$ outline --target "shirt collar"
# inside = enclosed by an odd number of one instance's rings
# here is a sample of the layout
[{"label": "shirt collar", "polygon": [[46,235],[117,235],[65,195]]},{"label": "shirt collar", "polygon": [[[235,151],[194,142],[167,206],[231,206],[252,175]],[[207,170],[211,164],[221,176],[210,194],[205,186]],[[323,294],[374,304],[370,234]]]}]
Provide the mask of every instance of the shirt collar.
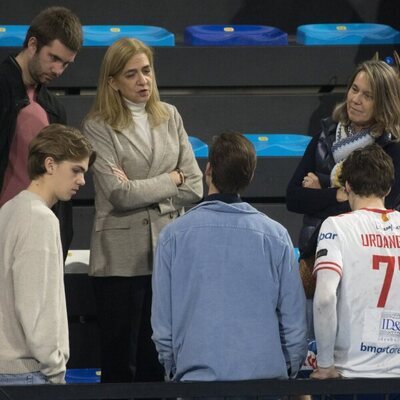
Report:
[{"label": "shirt collar", "polygon": [[222,193],[214,193],[205,197],[204,201],[221,201],[229,204],[243,202],[238,194]]}]

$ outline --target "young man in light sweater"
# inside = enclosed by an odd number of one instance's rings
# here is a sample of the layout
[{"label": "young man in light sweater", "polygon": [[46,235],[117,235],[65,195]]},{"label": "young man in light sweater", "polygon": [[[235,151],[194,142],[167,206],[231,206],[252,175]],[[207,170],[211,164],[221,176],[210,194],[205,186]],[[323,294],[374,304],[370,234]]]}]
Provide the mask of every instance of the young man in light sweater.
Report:
[{"label": "young man in light sweater", "polygon": [[242,200],[240,196],[252,179],[256,164],[256,156],[253,145],[241,134],[231,133],[218,136],[212,146],[206,170],[206,181],[209,188],[208,195],[203,202],[163,229],[158,240],[153,277],[153,292],[152,315],[153,339],[168,378],[177,381],[202,381],[239,380],[295,377],[306,355],[307,348],[306,339],[305,297],[292,244],[286,229]]},{"label": "young man in light sweater", "polygon": [[42,129],[29,145],[28,172],[31,182],[28,187],[0,208],[0,385],[21,384],[64,383],[66,365],[69,355],[68,330],[63,277],[63,257],[59,223],[51,208],[57,201],[69,201],[84,183],[84,174],[96,157],[89,142],[78,130],[58,124],[53,124]]}]

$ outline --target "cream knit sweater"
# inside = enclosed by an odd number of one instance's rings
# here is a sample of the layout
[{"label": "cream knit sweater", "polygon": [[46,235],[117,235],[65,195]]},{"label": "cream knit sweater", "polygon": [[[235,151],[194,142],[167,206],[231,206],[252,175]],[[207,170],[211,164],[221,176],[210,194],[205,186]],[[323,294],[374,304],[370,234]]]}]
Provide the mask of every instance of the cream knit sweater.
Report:
[{"label": "cream knit sweater", "polygon": [[23,191],[0,209],[0,373],[14,374],[40,371],[53,383],[64,383],[66,365],[69,355],[68,330],[63,274],[63,263],[58,220],[40,197],[28,191]]}]

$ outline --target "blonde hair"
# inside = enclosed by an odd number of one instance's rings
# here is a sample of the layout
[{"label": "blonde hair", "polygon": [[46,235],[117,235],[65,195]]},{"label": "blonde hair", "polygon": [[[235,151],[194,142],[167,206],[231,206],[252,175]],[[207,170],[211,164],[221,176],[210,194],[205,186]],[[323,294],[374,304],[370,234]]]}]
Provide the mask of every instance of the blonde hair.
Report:
[{"label": "blonde hair", "polygon": [[391,133],[395,141],[400,141],[400,81],[397,72],[383,61],[370,60],[359,65],[353,74],[349,82],[346,93],[346,99],[335,107],[332,117],[336,122],[340,122],[348,126],[351,122],[348,117],[347,108],[347,94],[351,88],[357,75],[361,72],[365,73],[371,87],[374,104],[373,113],[374,124],[371,131],[372,136],[377,137],[381,136],[385,131]]},{"label": "blonde hair", "polygon": [[131,114],[120,92],[113,90],[109,83],[110,78],[120,76],[127,63],[134,56],[140,54],[145,54],[149,61],[152,72],[152,89],[150,97],[145,108],[149,115],[149,121],[153,127],[168,119],[169,115],[165,106],[161,103],[155,77],[154,68],[153,53],[151,49],[142,42],[136,39],[122,38],[112,44],[106,52],[101,65],[96,96],[94,104],[87,118],[101,118],[115,130],[120,131],[133,123]]}]

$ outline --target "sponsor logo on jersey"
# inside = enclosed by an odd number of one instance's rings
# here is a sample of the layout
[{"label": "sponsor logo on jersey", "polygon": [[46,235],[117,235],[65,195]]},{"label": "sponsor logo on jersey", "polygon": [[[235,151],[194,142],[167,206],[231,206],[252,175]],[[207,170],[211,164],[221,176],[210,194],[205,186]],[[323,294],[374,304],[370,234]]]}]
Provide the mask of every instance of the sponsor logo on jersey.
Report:
[{"label": "sponsor logo on jersey", "polygon": [[387,231],[398,231],[400,230],[400,226],[398,225],[393,225],[392,223],[388,224],[384,224],[376,223],[375,226],[377,231],[381,230],[386,232]]},{"label": "sponsor logo on jersey", "polygon": [[373,345],[369,344],[365,344],[364,342],[361,342],[360,351],[365,352],[369,352],[377,354],[381,353],[392,354],[400,354],[400,347],[392,345],[383,347]]},{"label": "sponsor logo on jersey", "polygon": [[379,336],[379,340],[386,341],[400,341],[400,313],[394,312],[382,312],[380,321]]},{"label": "sponsor logo on jersey", "polygon": [[331,240],[336,238],[337,236],[338,238],[338,234],[330,232],[325,232],[327,233],[320,233],[318,237],[318,241],[324,240],[326,239]]}]

